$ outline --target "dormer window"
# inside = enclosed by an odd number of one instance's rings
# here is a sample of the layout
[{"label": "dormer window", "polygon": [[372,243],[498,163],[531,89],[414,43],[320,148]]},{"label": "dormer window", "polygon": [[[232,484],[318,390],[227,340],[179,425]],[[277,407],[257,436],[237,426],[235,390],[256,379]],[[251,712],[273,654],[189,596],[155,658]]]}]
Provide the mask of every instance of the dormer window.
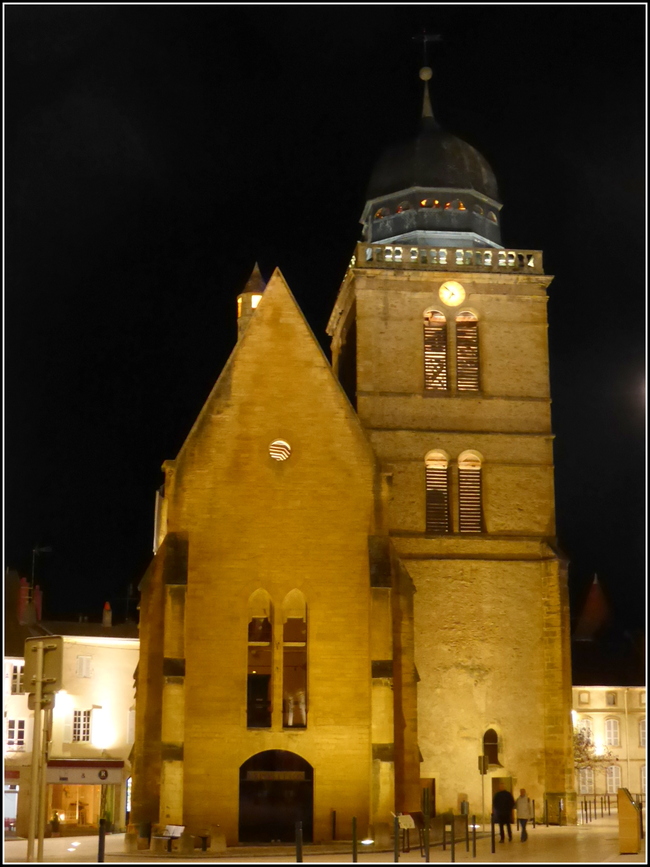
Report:
[{"label": "dormer window", "polygon": [[441,206],[439,200],[435,199],[424,199],[419,202],[421,208],[440,208]]},{"label": "dormer window", "polygon": [[398,205],[396,213],[401,213],[403,212],[411,209],[411,204],[407,201],[403,201]]},{"label": "dormer window", "polygon": [[390,215],[390,210],[384,207],[377,210],[374,215],[375,219],[381,219],[386,217]]}]

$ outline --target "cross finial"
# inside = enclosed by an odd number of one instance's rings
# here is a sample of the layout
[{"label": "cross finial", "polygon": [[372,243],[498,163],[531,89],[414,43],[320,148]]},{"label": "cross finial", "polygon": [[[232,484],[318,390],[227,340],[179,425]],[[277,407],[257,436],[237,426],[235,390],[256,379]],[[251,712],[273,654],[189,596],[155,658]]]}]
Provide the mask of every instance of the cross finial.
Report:
[{"label": "cross finial", "polygon": [[439,34],[430,34],[426,32],[426,28],[423,28],[422,33],[412,37],[413,41],[420,42],[422,43],[422,49],[423,53],[422,58],[424,67],[428,67],[427,45],[431,43],[442,41],[442,36]]}]

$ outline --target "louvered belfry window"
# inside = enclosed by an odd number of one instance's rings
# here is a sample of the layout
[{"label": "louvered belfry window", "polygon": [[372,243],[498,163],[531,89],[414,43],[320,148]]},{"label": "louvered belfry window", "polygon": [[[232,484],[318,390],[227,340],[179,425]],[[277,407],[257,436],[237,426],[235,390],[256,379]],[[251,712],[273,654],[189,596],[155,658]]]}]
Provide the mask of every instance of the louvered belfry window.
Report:
[{"label": "louvered belfry window", "polygon": [[463,311],[457,316],[456,325],[457,381],[457,390],[461,392],[479,390],[479,368],[478,321],[475,315],[467,311]]},{"label": "louvered belfry window", "polygon": [[447,347],[447,329],[445,315],[438,311],[426,311],[424,315],[424,355],[425,377],[425,389],[432,391],[448,391]]},{"label": "louvered belfry window", "polygon": [[445,534],[450,532],[449,509],[449,477],[448,460],[444,453],[429,453],[426,459],[426,533],[431,534]]},{"label": "louvered belfry window", "polygon": [[479,459],[473,456],[459,458],[458,467],[459,493],[459,529],[461,533],[480,533],[483,529],[482,492],[481,471],[481,463]]}]

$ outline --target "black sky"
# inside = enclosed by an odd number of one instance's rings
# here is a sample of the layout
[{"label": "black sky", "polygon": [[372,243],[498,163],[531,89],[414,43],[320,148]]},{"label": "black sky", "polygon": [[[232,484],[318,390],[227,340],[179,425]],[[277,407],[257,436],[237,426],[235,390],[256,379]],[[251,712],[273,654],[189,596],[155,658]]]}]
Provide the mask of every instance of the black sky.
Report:
[{"label": "black sky", "polygon": [[119,618],[128,583],[137,584],[151,556],[154,490],[162,483],[161,463],[175,456],[236,341],[235,299],[257,259],[266,279],[278,265],[326,350],[325,325],[360,229],[358,221],[372,164],[384,146],[415,131],[421,102],[420,55],[411,38],[425,28],[444,37],[432,52],[434,112],[445,127],[480,149],[494,168],[504,203],[502,233],[507,247],[544,250],[546,272],[554,275],[549,306],[558,532],[561,546],[569,557],[572,599],[576,606],[596,571],[622,625],[640,630],[645,624],[645,122],[645,4],[606,6],[207,6],[6,6],[5,465],[5,564],[29,576],[35,543],[54,548],[36,561],[48,616],[97,615],[108,598]]}]

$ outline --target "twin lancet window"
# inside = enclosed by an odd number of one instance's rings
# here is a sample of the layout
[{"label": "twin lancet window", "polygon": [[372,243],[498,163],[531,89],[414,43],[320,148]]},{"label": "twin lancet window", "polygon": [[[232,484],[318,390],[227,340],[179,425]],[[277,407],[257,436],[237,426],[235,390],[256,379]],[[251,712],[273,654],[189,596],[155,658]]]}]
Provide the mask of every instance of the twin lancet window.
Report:
[{"label": "twin lancet window", "polygon": [[[274,718],[274,698],[277,685],[274,681],[274,672],[282,672],[280,688],[282,699],[282,727],[287,728],[305,728],[307,724],[307,627],[306,604],[303,594],[297,590],[290,591],[282,602],[280,619],[276,621],[272,602],[268,593],[260,589],[249,598],[247,693],[247,727],[252,728],[271,728]],[[274,631],[281,631],[282,644],[274,642]]]},{"label": "twin lancet window", "polygon": [[432,451],[425,458],[426,476],[426,533],[431,534],[444,534],[456,531],[463,533],[483,533],[481,458],[473,452],[465,452],[459,456],[457,463],[457,474],[453,492],[458,506],[458,522],[455,528],[452,519],[452,510],[450,506],[452,481],[449,458],[444,451]]},{"label": "twin lancet window", "polygon": [[[448,326],[446,317],[441,311],[429,310],[424,313],[424,378],[425,390],[435,392],[449,392],[451,375],[455,374],[455,383],[457,392],[475,392],[479,390],[478,320],[474,314],[468,311],[462,311],[456,316],[453,348],[448,346]],[[454,369],[450,372],[449,353],[450,348],[454,355]]]}]

